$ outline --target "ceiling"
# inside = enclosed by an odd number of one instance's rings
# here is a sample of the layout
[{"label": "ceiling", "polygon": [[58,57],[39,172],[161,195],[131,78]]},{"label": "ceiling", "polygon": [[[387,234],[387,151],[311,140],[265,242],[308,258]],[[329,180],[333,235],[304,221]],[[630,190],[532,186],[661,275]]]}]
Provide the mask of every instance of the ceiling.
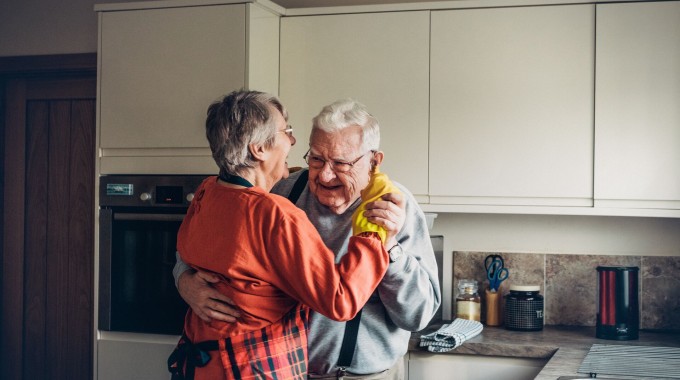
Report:
[{"label": "ceiling", "polygon": [[382,4],[412,3],[425,2],[432,2],[432,0],[269,0],[285,8],[299,8],[318,7],[341,6],[367,5]]}]

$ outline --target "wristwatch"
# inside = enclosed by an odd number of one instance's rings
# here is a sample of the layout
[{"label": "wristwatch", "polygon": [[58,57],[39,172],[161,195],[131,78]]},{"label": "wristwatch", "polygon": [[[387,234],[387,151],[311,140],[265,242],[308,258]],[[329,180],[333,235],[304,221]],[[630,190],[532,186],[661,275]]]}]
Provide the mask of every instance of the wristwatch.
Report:
[{"label": "wristwatch", "polygon": [[392,263],[396,262],[404,255],[403,250],[400,244],[398,243],[388,250],[389,258],[389,262]]}]

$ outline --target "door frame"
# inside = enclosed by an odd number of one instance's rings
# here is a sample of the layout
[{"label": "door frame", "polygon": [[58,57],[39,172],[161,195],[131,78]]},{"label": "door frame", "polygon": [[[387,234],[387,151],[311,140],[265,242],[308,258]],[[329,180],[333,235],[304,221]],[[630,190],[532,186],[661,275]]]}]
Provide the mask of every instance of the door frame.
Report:
[{"label": "door frame", "polygon": [[0,331],[0,367],[7,378],[23,379],[23,315],[12,311],[23,310],[24,278],[23,272],[24,268],[25,181],[24,174],[26,169],[25,154],[26,139],[25,128],[26,100],[31,94],[30,81],[72,78],[96,78],[97,68],[97,53],[92,53],[76,54],[9,57],[0,57],[0,135],[4,135],[4,144],[0,144],[0,197],[3,202],[3,216],[0,222],[0,244],[2,248],[0,255],[0,292],[1,296],[0,311],[0,320],[2,324]]}]

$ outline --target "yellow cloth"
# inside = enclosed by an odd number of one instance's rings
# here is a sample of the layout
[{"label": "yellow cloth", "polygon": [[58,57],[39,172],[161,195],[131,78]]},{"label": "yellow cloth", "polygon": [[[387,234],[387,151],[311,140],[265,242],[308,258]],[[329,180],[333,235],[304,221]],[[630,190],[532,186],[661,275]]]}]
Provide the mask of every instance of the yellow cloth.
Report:
[{"label": "yellow cloth", "polygon": [[362,202],[352,216],[352,221],[353,235],[358,235],[364,232],[376,232],[384,244],[387,237],[387,232],[385,228],[369,221],[363,214],[366,209],[366,204],[378,200],[384,195],[388,193],[401,193],[399,189],[391,182],[386,174],[380,172],[378,166],[373,170],[369,183],[365,189],[361,191],[361,196]]}]

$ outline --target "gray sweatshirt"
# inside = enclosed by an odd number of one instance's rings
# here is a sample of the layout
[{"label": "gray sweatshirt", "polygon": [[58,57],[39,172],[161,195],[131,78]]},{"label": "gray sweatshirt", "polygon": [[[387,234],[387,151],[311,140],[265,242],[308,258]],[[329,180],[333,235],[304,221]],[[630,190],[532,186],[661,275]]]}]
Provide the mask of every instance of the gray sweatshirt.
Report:
[{"label": "gray sweatshirt", "polygon": [[[368,374],[380,372],[389,368],[407,352],[410,333],[425,328],[440,306],[441,298],[437,274],[437,266],[424,215],[413,196],[408,190],[399,184],[395,183],[404,194],[406,202],[406,222],[396,238],[402,247],[404,254],[398,261],[389,265],[387,272],[375,292],[363,308],[355,352],[351,366],[346,369],[355,374]],[[340,216],[323,206],[306,186],[295,205],[305,211],[327,246],[336,253],[336,263],[346,254],[349,239],[352,234],[351,217],[360,203],[359,199]],[[336,373],[337,362],[344,334],[345,322],[336,322],[312,311],[308,339],[309,373],[317,374]],[[271,192],[287,197],[301,172],[297,172],[276,184]],[[188,268],[179,258],[174,271],[175,279]]]}]

